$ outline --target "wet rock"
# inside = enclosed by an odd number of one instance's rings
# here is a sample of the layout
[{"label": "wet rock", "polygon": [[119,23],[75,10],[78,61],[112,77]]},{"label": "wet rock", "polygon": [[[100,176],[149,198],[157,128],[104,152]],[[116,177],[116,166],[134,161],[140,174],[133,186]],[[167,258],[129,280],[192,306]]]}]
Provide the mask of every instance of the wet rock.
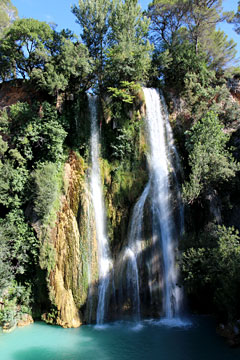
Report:
[{"label": "wet rock", "polygon": [[233,347],[237,347],[240,346],[240,322],[239,320],[234,323],[229,323],[225,325],[223,324],[219,324],[219,326],[217,328],[217,333],[221,336],[227,339],[228,344]]},{"label": "wet rock", "polygon": [[23,327],[28,326],[34,322],[32,316],[28,314],[22,314],[21,318],[20,319],[17,323],[18,328],[19,327]]},{"label": "wet rock", "polygon": [[4,324],[3,328],[2,328],[4,333],[9,333],[13,331],[14,329],[15,331],[16,325],[17,325],[15,321],[11,322],[9,322]]}]

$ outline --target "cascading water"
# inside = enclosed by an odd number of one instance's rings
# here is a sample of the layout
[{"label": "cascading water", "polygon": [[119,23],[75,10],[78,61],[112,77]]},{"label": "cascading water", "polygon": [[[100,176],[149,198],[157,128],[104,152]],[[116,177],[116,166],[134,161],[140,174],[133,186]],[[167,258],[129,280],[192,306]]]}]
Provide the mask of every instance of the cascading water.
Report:
[{"label": "cascading water", "polygon": [[[135,320],[140,321],[140,309],[141,305],[140,296],[140,289],[144,297],[147,288],[140,288],[139,270],[141,266],[141,271],[148,280],[149,291],[151,306],[154,305],[156,310],[161,302],[156,299],[160,294],[161,288],[163,293],[163,309],[166,319],[177,319],[180,313],[181,295],[181,291],[177,284],[178,273],[175,264],[175,259],[174,250],[176,243],[176,237],[177,231],[173,219],[171,199],[176,196],[179,222],[178,230],[179,234],[183,234],[184,230],[184,213],[181,199],[180,186],[178,180],[178,175],[181,174],[181,169],[179,157],[173,141],[173,136],[164,99],[160,99],[159,93],[153,89],[144,89],[147,113],[146,120],[146,127],[149,143],[149,152],[148,156],[149,170],[149,180],[140,198],[134,207],[130,224],[130,228],[127,245],[120,256],[122,285],[124,270],[126,268],[127,298],[131,299],[132,309]],[[148,199],[148,204],[151,204],[152,225],[152,242],[147,245],[144,236],[143,229],[144,219],[144,209],[147,197]],[[170,190],[170,170],[175,187],[174,197]],[[160,255],[159,248],[162,250]]]},{"label": "cascading water", "polygon": [[165,100],[163,96],[161,96],[162,112],[164,117],[166,132],[167,143],[168,151],[167,150],[168,154],[169,161],[173,175],[176,187],[177,192],[178,206],[179,211],[180,227],[179,225],[180,234],[183,235],[184,233],[184,207],[182,201],[181,195],[181,191],[178,179],[178,175],[183,176],[182,170],[178,153],[175,146],[173,136],[172,129],[169,120],[168,112],[167,107]]},{"label": "cascading water", "polygon": [[147,114],[146,118],[150,149],[149,159],[150,175],[150,179],[152,191],[152,205],[153,227],[153,242],[160,238],[162,251],[163,265],[163,282],[164,296],[163,300],[165,316],[167,319],[171,319],[179,315],[180,301],[180,291],[176,284],[177,280],[177,273],[175,265],[174,247],[175,243],[173,238],[174,230],[174,225],[171,214],[170,199],[170,193],[169,176],[168,163],[170,159],[170,155],[169,148],[166,143],[166,137],[167,133],[159,93],[154,89],[148,89],[144,88],[144,93],[146,101],[146,106]]},{"label": "cascading water", "polygon": [[106,296],[110,280],[110,271],[112,267],[112,262],[110,258],[110,254],[106,232],[106,224],[104,204],[102,192],[102,188],[100,172],[99,155],[99,133],[97,123],[97,97],[89,95],[89,106],[91,122],[91,159],[92,163],[91,176],[91,188],[92,198],[95,216],[96,230],[98,249],[99,275],[98,297],[97,316],[97,324],[103,324],[105,317]]},{"label": "cascading water", "polygon": [[134,207],[133,213],[131,221],[130,230],[128,240],[128,244],[126,248],[123,256],[123,260],[127,259],[127,283],[128,291],[131,292],[130,296],[132,297],[133,309],[136,321],[140,321],[140,307],[139,284],[139,278],[137,260],[138,260],[138,256],[141,250],[142,226],[144,205],[149,192],[150,183],[148,183],[143,192],[140,198]]}]

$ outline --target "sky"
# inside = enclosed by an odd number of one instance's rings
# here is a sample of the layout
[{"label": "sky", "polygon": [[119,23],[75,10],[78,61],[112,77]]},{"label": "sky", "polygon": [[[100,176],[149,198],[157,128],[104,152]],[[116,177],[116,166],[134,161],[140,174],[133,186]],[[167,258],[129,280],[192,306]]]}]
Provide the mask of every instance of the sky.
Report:
[{"label": "sky", "polygon": [[[75,16],[71,12],[71,6],[75,4],[79,4],[77,0],[12,0],[12,3],[17,7],[20,18],[25,17],[27,18],[30,17],[37,19],[41,21],[52,22],[56,23],[58,25],[57,30],[61,31],[60,30],[64,28],[68,28],[78,35],[80,34],[80,27],[75,21]],[[238,58],[240,58],[240,35],[237,35],[233,29],[233,26],[229,24],[220,24],[220,28],[225,31],[228,36],[234,40],[237,44]],[[225,11],[229,11],[232,10],[236,12],[238,0],[223,0],[223,6]],[[146,9],[151,0],[140,0],[139,2],[143,9]]]}]

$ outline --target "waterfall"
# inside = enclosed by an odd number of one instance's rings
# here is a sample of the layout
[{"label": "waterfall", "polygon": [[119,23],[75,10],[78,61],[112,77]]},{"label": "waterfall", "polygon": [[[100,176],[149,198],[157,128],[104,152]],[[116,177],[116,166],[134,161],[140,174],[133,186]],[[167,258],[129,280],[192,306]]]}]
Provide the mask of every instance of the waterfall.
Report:
[{"label": "waterfall", "polygon": [[163,290],[164,288],[163,306],[166,319],[171,319],[179,315],[180,298],[179,289],[176,284],[177,280],[177,274],[175,262],[174,247],[176,243],[173,234],[177,232],[174,231],[174,223],[172,217],[170,199],[169,168],[169,162],[171,162],[171,154],[169,150],[172,146],[167,143],[166,138],[168,141],[171,134],[169,131],[169,125],[164,118],[164,113],[159,94],[156,90],[144,88],[144,93],[146,101],[146,118],[150,149],[149,157],[150,179],[152,191],[152,205],[153,227],[153,242],[160,240],[160,244],[162,252],[163,266]]},{"label": "waterfall", "polygon": [[91,159],[92,163],[91,174],[91,191],[94,210],[96,227],[96,231],[98,247],[99,276],[98,296],[97,317],[97,324],[103,324],[105,318],[106,306],[106,296],[110,280],[110,272],[112,265],[106,232],[106,225],[105,210],[102,191],[102,187],[100,171],[99,154],[99,133],[97,123],[97,97],[89,95],[89,105],[91,124]]},{"label": "waterfall", "polygon": [[161,96],[162,112],[164,118],[166,130],[167,145],[168,149],[167,151],[168,153],[168,157],[171,168],[173,175],[177,192],[178,207],[179,211],[180,227],[179,225],[180,234],[183,235],[184,233],[184,207],[182,202],[181,193],[181,188],[179,184],[178,177],[180,175],[182,179],[183,175],[182,168],[180,162],[179,156],[175,146],[174,141],[172,129],[169,120],[167,105],[163,96]]},{"label": "waterfall", "polygon": [[144,205],[149,192],[150,183],[148,183],[138,201],[134,207],[133,213],[130,224],[130,230],[128,238],[128,244],[125,250],[123,257],[124,260],[127,259],[127,285],[129,294],[132,298],[133,310],[135,316],[135,320],[140,321],[140,307],[139,284],[138,266],[137,264],[138,256],[141,250],[142,226]]}]

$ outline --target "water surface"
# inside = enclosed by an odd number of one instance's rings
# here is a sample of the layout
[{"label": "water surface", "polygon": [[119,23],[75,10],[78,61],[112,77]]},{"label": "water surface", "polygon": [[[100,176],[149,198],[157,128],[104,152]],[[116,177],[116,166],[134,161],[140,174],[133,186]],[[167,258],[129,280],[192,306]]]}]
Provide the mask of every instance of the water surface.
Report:
[{"label": "water surface", "polygon": [[216,335],[214,322],[208,318],[198,317],[193,319],[193,326],[179,327],[169,327],[167,322],[149,321],[144,321],[137,325],[133,323],[120,322],[97,328],[93,326],[83,326],[78,329],[65,329],[55,326],[50,326],[40,322],[25,328],[15,330],[13,333],[0,335],[0,359],[3,360],[147,360],[212,360],[216,359],[221,360],[240,360],[240,349],[233,349],[229,348],[223,339]]}]

